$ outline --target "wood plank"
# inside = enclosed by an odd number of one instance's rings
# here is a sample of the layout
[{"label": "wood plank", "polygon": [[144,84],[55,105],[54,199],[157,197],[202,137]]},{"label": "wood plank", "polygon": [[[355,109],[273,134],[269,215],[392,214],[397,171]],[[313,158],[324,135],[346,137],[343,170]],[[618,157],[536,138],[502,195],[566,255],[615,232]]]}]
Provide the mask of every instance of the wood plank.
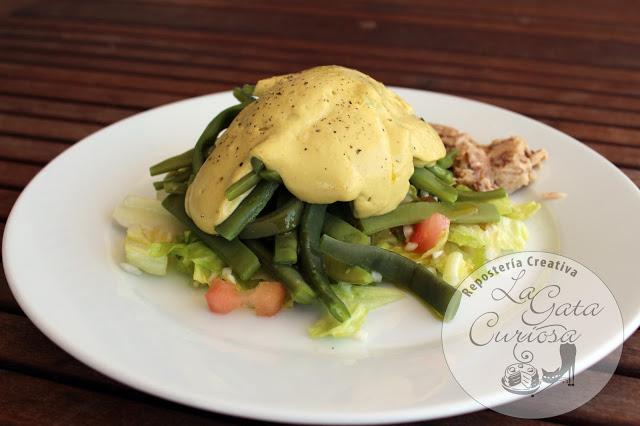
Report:
[{"label": "wood plank", "polygon": [[108,105],[140,110],[154,107],[181,99],[182,95],[155,93],[145,90],[121,89],[110,87],[97,87],[93,85],[85,85],[70,81],[61,82],[51,81],[40,81],[33,79],[9,78],[6,74],[0,80],[0,93],[10,94],[22,97],[80,102],[85,104]]},{"label": "wood plank", "polygon": [[[86,55],[120,59],[130,61],[151,61],[159,65],[163,64],[180,65],[180,70],[193,65],[206,66],[211,75],[217,75],[217,70],[210,68],[219,66],[264,71],[266,75],[277,72],[285,73],[290,71],[291,67],[304,68],[312,64],[292,61],[290,54],[285,61],[258,59],[255,55],[239,57],[236,52],[233,56],[211,52],[200,55],[185,51],[161,51],[144,48],[131,48],[124,46],[116,46],[112,43],[106,44],[86,43],[82,44],[48,40],[14,39],[0,40],[0,45],[7,48],[50,53],[57,55]],[[599,109],[613,109],[611,121],[608,114],[596,114],[596,121],[614,124],[635,125],[629,116],[633,115],[623,111],[640,111],[640,99],[621,95],[617,96],[572,90],[559,90],[513,83],[506,85],[502,82],[478,80],[478,74],[469,69],[463,78],[449,78],[439,75],[430,82],[429,89],[465,94],[470,93],[546,101],[574,105],[597,107]],[[565,108],[560,112],[569,116],[581,115],[580,119],[585,120],[584,114],[580,114],[580,108],[576,111]],[[623,114],[621,121],[616,121],[616,114]],[[541,103],[538,108],[550,113]],[[390,69],[384,65],[379,67],[380,71]],[[392,69],[393,74],[401,71],[398,69]],[[452,72],[447,72],[446,76],[451,76]],[[181,76],[189,73],[180,72]]]},{"label": "wood plank", "polygon": [[0,188],[0,219],[5,220],[8,218],[10,211],[18,197],[21,192],[13,190]]},{"label": "wood plank", "polygon": [[633,169],[627,168],[621,167],[623,168],[620,168],[634,183],[640,187],[640,170],[638,169]]},{"label": "wood plank", "polygon": [[[229,67],[247,67],[251,70],[257,70],[259,76],[290,72],[322,63],[338,63],[360,69],[365,72],[372,73],[380,79],[390,84],[429,88],[433,90],[448,90],[453,83],[450,79],[502,83],[506,82],[545,88],[612,92],[624,97],[617,102],[618,108],[622,108],[630,94],[640,95],[640,84],[629,85],[630,79],[608,82],[597,79],[573,76],[557,76],[553,74],[541,73],[537,68],[519,69],[515,73],[486,65],[484,61],[474,63],[457,64],[448,58],[440,60],[436,58],[441,52],[419,51],[390,61],[389,55],[397,55],[397,49],[381,51],[378,55],[374,47],[362,48],[358,46],[351,48],[345,44],[328,50],[324,45],[306,47],[306,51],[282,51],[281,41],[274,41],[275,46],[268,46],[269,51],[265,52],[266,46],[257,51],[247,52],[247,46],[237,46],[237,41],[232,44],[217,42],[208,44],[197,54],[192,45],[181,47],[178,51],[182,54],[188,54],[188,59],[182,59],[179,63],[198,64],[209,66],[212,62]],[[115,53],[118,44],[112,40],[105,47]],[[434,79],[441,86],[425,87],[425,83]],[[507,88],[503,84],[497,88],[499,94]],[[254,39],[250,43],[265,43],[260,39]],[[317,50],[312,57],[309,53],[309,49]],[[597,70],[591,69],[589,75],[593,75]],[[362,52],[373,48],[373,52]],[[219,50],[230,49],[225,53]],[[153,54],[158,54],[156,48]],[[231,82],[237,84],[237,79]],[[480,68],[477,63],[483,64]]]},{"label": "wood plank", "polygon": [[[555,107],[569,105],[575,105],[600,108],[607,113],[621,111],[640,111],[640,98],[634,98],[626,96],[603,94],[569,89],[538,87],[512,83],[506,84],[502,82],[478,81],[463,79],[450,79],[440,77],[429,82],[429,90],[442,91],[466,97],[470,97],[480,100],[484,99],[501,98],[511,101],[529,100],[555,103]],[[505,108],[514,109],[511,105]]]},{"label": "wood plank", "polygon": [[611,380],[597,396],[586,404],[571,412],[551,420],[579,424],[625,425],[636,424],[638,419],[640,419],[640,405],[637,398],[640,393],[640,380],[626,376],[614,375]]},{"label": "wood plank", "polygon": [[26,64],[43,65],[93,71],[98,71],[102,70],[116,72],[129,76],[145,76],[167,78],[174,79],[173,85],[179,85],[184,81],[200,84],[215,83],[227,83],[234,86],[239,81],[255,81],[257,76],[255,71],[244,72],[237,70],[218,69],[214,71],[204,66],[193,66],[166,64],[157,65],[153,63],[104,58],[96,56],[83,56],[61,55],[44,51],[33,52],[21,49],[4,48],[2,61]]},{"label": "wood plank", "polygon": [[636,331],[633,335],[630,336],[624,344],[619,363],[615,374],[620,374],[640,379],[640,331]]},{"label": "wood plank", "polygon": [[[276,425],[269,422],[260,422],[217,414],[189,408],[138,393],[131,398],[131,392],[124,395],[111,393],[104,393],[0,369],[0,399],[3,403],[3,408],[0,412],[0,422],[4,424],[19,425],[48,424],[80,425],[97,424],[132,424],[141,425],[174,424],[231,426],[236,425]],[[439,425],[493,425],[514,424],[526,426],[542,426],[550,424],[542,421],[509,418],[487,410],[468,416],[454,417],[437,421]]]},{"label": "wood plank", "polygon": [[[36,7],[28,7],[20,11],[19,16],[37,18],[74,19],[87,22],[97,20],[126,25],[150,26],[203,31],[277,35],[301,40],[320,41],[337,44],[347,39],[360,44],[383,44],[390,48],[401,47],[422,47],[433,48],[475,53],[489,51],[503,56],[532,57],[539,59],[586,64],[614,63],[622,67],[640,67],[640,58],[635,53],[636,45],[605,39],[595,43],[585,37],[531,34],[524,32],[518,34],[518,49],[513,48],[512,38],[498,27],[491,29],[468,29],[410,22],[389,22],[376,28],[374,32],[360,29],[357,18],[345,17],[335,17],[330,20],[315,16],[302,16],[285,12],[275,14],[259,13],[249,13],[245,10],[210,10],[200,7],[183,8],[153,5],[129,5],[125,8],[116,3],[78,3],[66,1],[41,3]],[[543,49],[539,46],[550,46],[554,49]]]},{"label": "wood plank", "polygon": [[7,365],[20,366],[24,369],[43,372],[51,376],[65,377],[66,379],[109,386],[122,389],[124,386],[86,366],[68,354],[56,345],[37,329],[26,316],[0,312],[0,322],[2,326],[4,339],[0,343],[0,365]]},{"label": "wood plank", "polygon": [[350,2],[330,1],[326,3],[317,4],[306,2],[293,2],[289,0],[276,0],[265,3],[258,3],[246,1],[208,0],[135,0],[139,3],[160,6],[197,7],[219,11],[237,10],[246,13],[256,12],[266,14],[295,14],[302,17],[317,16],[328,19],[332,19],[348,17],[363,20],[377,19],[381,25],[392,23],[428,25],[438,27],[481,30],[493,30],[498,29],[502,32],[509,33],[514,37],[521,33],[574,37],[596,41],[603,40],[635,43],[638,39],[637,27],[620,25],[616,26],[603,26],[599,23],[572,19],[540,18],[533,16],[527,17],[526,26],[522,22],[522,17],[511,13],[512,8],[507,8],[498,13],[484,13],[478,10],[470,10],[452,9],[448,7],[431,7],[425,8],[415,3],[403,7],[397,3],[387,3],[383,9],[370,4],[357,4]]},{"label": "wood plank", "polygon": [[[303,4],[289,0],[272,0],[261,8],[276,12],[283,8],[293,9],[302,13],[308,12],[313,15],[325,5],[324,11],[328,14],[342,13],[348,15],[359,12],[368,12],[383,16],[399,14],[403,16],[413,15],[456,16],[462,20],[473,17],[498,19],[507,18],[511,20],[520,16],[529,19],[544,17],[547,21],[560,25],[564,23],[588,25],[599,24],[600,28],[617,28],[636,29],[633,23],[640,23],[636,16],[628,22],[619,16],[626,10],[621,2],[613,2],[595,1],[587,2],[591,8],[586,14],[576,13],[576,6],[585,4],[585,2],[568,1],[562,2],[570,6],[571,13],[564,15],[559,13],[557,3],[547,4],[549,10],[540,13],[539,6],[531,8],[521,7],[510,2],[496,2],[492,0],[487,1],[489,8],[484,4],[479,8],[475,2],[465,1],[452,4],[443,0],[429,0],[417,2],[412,0],[356,0],[349,2],[345,2],[338,0],[329,0],[320,4]],[[228,0],[132,0],[138,3],[190,6],[198,6],[216,8],[227,6],[233,6],[245,8],[254,4],[249,0],[237,1],[233,2]],[[602,21],[598,19],[600,11],[607,12],[614,18],[615,26],[602,25]],[[498,9],[490,7],[495,3],[501,4]],[[618,13],[613,16],[611,8]],[[537,0],[537,4],[546,3]],[[464,7],[459,6],[464,3]]]},{"label": "wood plank", "polygon": [[233,85],[229,84],[224,85],[211,83],[203,83],[191,82],[169,78],[129,75],[125,73],[113,71],[75,70],[64,67],[56,67],[48,65],[5,63],[0,62],[0,76],[23,79],[32,79],[38,81],[49,81],[69,83],[86,86],[111,87],[121,89],[150,90],[160,94],[185,96],[192,95],[197,95],[229,89]]},{"label": "wood plank", "polygon": [[[36,20],[11,18],[6,28],[0,28],[0,34],[17,34],[39,40],[52,38],[83,43],[90,41],[95,45],[105,45],[117,49],[128,46],[149,48],[156,52],[183,52],[191,54],[192,61],[220,52],[237,56],[242,54],[262,60],[286,61],[293,57],[297,59],[314,58],[327,52],[326,44],[299,40],[292,38],[251,37],[237,32],[221,34],[206,32],[182,31],[178,32],[162,28],[131,26],[120,26],[103,22],[86,23],[62,19],[58,20]],[[382,46],[372,45],[368,46],[356,45],[344,40],[338,45],[333,45],[330,50],[346,58],[354,56],[369,57],[378,61],[379,65],[398,63],[406,67],[416,64],[423,66],[432,62],[461,65],[467,68],[488,68],[529,73],[535,70],[534,76],[560,76],[598,81],[608,80],[634,85],[640,81],[640,74],[632,70],[618,68],[601,63],[587,66],[574,63],[542,61],[531,58],[510,58],[494,55],[489,51],[475,54],[438,50],[428,50],[423,47],[408,49],[399,48],[391,50]]]},{"label": "wood plank", "polygon": [[[455,10],[465,11],[470,10],[482,10],[492,13],[501,13],[509,11],[525,18],[532,16],[561,19],[578,19],[590,22],[606,23],[616,25],[634,25],[640,23],[640,18],[635,14],[628,12],[629,3],[623,0],[609,1],[598,0],[594,1],[569,1],[559,2],[552,0],[539,0],[531,2],[521,2],[515,3],[509,0],[485,0],[480,4],[473,0],[459,0],[453,4],[446,0],[425,0],[420,3],[427,7],[450,7],[455,5]],[[399,0],[406,4],[415,4],[410,0]],[[382,0],[382,4],[387,2]]]},{"label": "wood plank", "polygon": [[133,114],[139,110],[134,109],[110,107],[55,101],[43,99],[38,99],[4,95],[0,94],[0,111],[11,113],[18,113],[30,116],[37,116],[68,119],[96,124],[108,124],[122,119]]},{"label": "wood plank", "polygon": [[554,103],[552,97],[549,102],[541,102],[528,100],[510,99],[504,98],[500,96],[480,96],[476,95],[472,98],[531,116],[570,121],[576,121],[594,124],[602,124],[617,127],[628,127],[640,129],[640,123],[638,119],[638,113],[623,111],[617,111],[577,105],[565,105]]},{"label": "wood plank", "polygon": [[8,160],[15,160],[42,164],[46,164],[69,147],[68,144],[56,142],[39,140],[31,138],[25,138],[21,137],[0,135],[0,158]]},{"label": "wood plank", "polygon": [[25,164],[0,160],[0,186],[9,187],[20,189],[24,188],[30,181],[41,169],[41,167],[29,164]]},{"label": "wood plank", "polygon": [[107,394],[70,385],[62,384],[5,370],[0,370],[0,400],[3,408],[0,412],[0,423],[8,425],[29,425],[42,424],[65,425],[112,424],[130,424],[143,425],[166,424],[213,425],[225,424],[229,425],[244,424],[243,420],[203,412],[186,408],[137,393],[134,400],[128,395]]},{"label": "wood plank", "polygon": [[557,119],[537,117],[542,121],[562,131],[571,135],[577,139],[583,141],[592,141],[607,144],[616,144],[632,146],[637,144],[640,137],[640,130],[627,128],[607,126],[596,124],[570,122]]},{"label": "wood plank", "polygon": [[632,168],[640,168],[640,149],[635,147],[617,146],[593,142],[585,142],[585,144],[595,150],[617,166]]},{"label": "wood plank", "polygon": [[[0,265],[0,311],[13,313],[16,314],[22,314],[22,311],[14,297],[8,285],[4,271],[2,265]],[[4,231],[4,224],[2,224],[2,231]]]},{"label": "wood plank", "polygon": [[69,142],[75,142],[100,129],[103,126],[99,125],[71,121],[67,120],[36,118],[4,113],[0,113],[0,131],[6,133],[45,138]]}]

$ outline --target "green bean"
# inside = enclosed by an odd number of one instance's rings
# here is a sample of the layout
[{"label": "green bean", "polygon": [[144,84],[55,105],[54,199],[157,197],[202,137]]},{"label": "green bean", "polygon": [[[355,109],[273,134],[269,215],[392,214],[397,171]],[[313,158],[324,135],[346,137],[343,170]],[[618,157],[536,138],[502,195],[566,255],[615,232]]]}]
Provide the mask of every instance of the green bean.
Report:
[{"label": "green bean", "polygon": [[460,293],[452,286],[447,283],[420,264],[394,252],[377,247],[342,242],[324,234],[321,239],[320,249],[324,254],[332,256],[345,263],[377,271],[381,274],[384,280],[405,287],[431,306],[443,317],[447,312],[447,308],[450,304],[447,319],[452,318],[456,311],[460,300]]},{"label": "green bean", "polygon": [[169,182],[186,182],[189,178],[191,174],[191,167],[185,167],[168,173],[162,181]]},{"label": "green bean", "polygon": [[346,282],[358,285],[368,285],[374,281],[371,273],[365,269],[359,266],[345,264],[345,263],[329,255],[324,255],[324,265],[328,276],[335,281],[342,282]]},{"label": "green bean", "polygon": [[150,167],[149,171],[151,176],[154,176],[173,171],[181,168],[190,166],[193,160],[194,150],[192,149],[183,153],[170,158],[164,160]]},{"label": "green bean", "polygon": [[272,170],[270,170],[264,169],[259,172],[259,176],[263,179],[273,182],[282,183],[282,179],[278,173]]},{"label": "green bean", "polygon": [[247,103],[251,102],[255,100],[252,95],[247,93],[242,89],[244,88],[237,87],[233,89],[233,95],[238,101],[243,103]]},{"label": "green bean", "polygon": [[163,188],[167,193],[174,194],[185,194],[187,190],[188,186],[187,182],[164,182],[164,184]]},{"label": "green bean", "polygon": [[184,195],[172,194],[165,198],[162,203],[163,207],[175,217],[200,240],[208,247],[216,253],[225,263],[231,267],[233,271],[240,280],[249,280],[260,267],[260,262],[254,253],[250,250],[239,240],[228,241],[221,237],[208,234],[198,228],[185,212],[185,199]]},{"label": "green bean", "polygon": [[242,239],[254,239],[267,237],[283,233],[295,229],[299,224],[303,209],[304,203],[296,198],[291,198],[289,201],[269,214],[259,217],[251,223],[247,224],[239,235]]},{"label": "green bean", "polygon": [[275,248],[273,262],[277,264],[286,265],[292,265],[298,262],[298,243],[296,231],[289,231],[275,236]]},{"label": "green bean", "polygon": [[193,175],[197,174],[200,168],[204,164],[210,148],[214,146],[218,135],[221,131],[228,127],[239,113],[247,104],[245,103],[240,103],[224,110],[214,117],[212,121],[208,124],[198,140],[193,151],[192,163]]},{"label": "green bean", "polygon": [[453,204],[434,202],[413,202],[399,205],[396,209],[391,212],[381,215],[360,219],[360,226],[365,234],[370,235],[383,230],[399,226],[415,224],[429,217],[434,213],[440,213],[446,216],[454,222],[460,217],[471,215],[478,211],[478,207],[472,203],[457,203]]},{"label": "green bean", "polygon": [[[290,231],[275,235],[274,248],[275,246],[273,261],[278,264],[291,265],[297,263],[298,257],[298,244],[297,233],[294,231]],[[287,200],[296,199],[282,186],[277,199],[277,207],[281,207],[289,201]]]},{"label": "green bean", "polygon": [[436,196],[439,200],[451,203],[456,201],[458,194],[456,190],[440,180],[431,172],[425,168],[419,167],[415,169],[410,181],[416,188],[426,191],[432,195]]},{"label": "green bean", "polygon": [[288,290],[292,298],[296,303],[305,304],[310,304],[317,297],[314,291],[295,268],[288,266],[275,264],[270,261],[271,255],[267,249],[256,240],[248,240],[246,243],[253,252],[257,255],[265,270],[284,285]]},{"label": "green bean", "polygon": [[299,230],[299,237],[301,248],[301,264],[303,272],[308,281],[312,286],[330,314],[338,321],[343,322],[350,318],[350,313],[347,307],[332,289],[322,263],[321,255],[317,252],[327,206],[319,204],[306,204],[303,213]]},{"label": "green bean", "polygon": [[242,91],[246,94],[250,96],[253,96],[255,89],[255,85],[248,84],[244,84],[242,87]]},{"label": "green bean", "polygon": [[248,191],[259,183],[261,179],[255,172],[251,171],[245,175],[237,181],[230,185],[225,191],[225,198],[230,201],[231,201]]},{"label": "green bean", "polygon": [[257,174],[263,179],[275,182],[281,183],[282,179],[278,173],[272,170],[266,170],[264,163],[260,159],[256,157],[251,157],[251,163],[253,171]]},{"label": "green bean", "polygon": [[454,163],[456,157],[459,151],[455,148],[453,148],[442,158],[438,160],[437,160],[436,164],[444,169],[449,169]]},{"label": "green bean", "polygon": [[414,201],[416,201],[420,200],[419,195],[418,197],[418,192],[415,186],[411,185],[410,184],[408,192],[408,196]]},{"label": "green bean", "polygon": [[322,232],[342,241],[361,244],[370,244],[370,237],[347,222],[327,212]]},{"label": "green bean", "polygon": [[264,164],[259,158],[255,157],[251,157],[251,160],[250,160],[252,167],[253,170],[256,174],[263,170],[265,166],[264,165]]},{"label": "green bean", "polygon": [[216,232],[228,240],[232,240],[240,234],[247,224],[254,220],[264,208],[280,184],[264,180],[261,180],[246,198],[242,201],[231,215],[215,228]]},{"label": "green bean", "polygon": [[478,192],[474,191],[462,190],[458,190],[458,201],[486,201],[498,199],[503,198],[507,196],[507,192],[502,188],[498,188],[491,191]]},{"label": "green bean", "polygon": [[[354,284],[363,285],[370,284],[373,280],[370,272],[357,266],[347,265],[340,261],[329,256],[324,256],[325,268],[328,276],[336,281],[344,281]],[[370,237],[347,222],[336,216],[326,213],[325,222],[323,228],[324,233],[342,241],[358,244],[371,244]]]},{"label": "green bean", "polygon": [[156,181],[152,183],[154,184],[153,185],[155,190],[162,190],[164,187],[164,182],[162,181]]},{"label": "green bean", "polygon": [[471,224],[494,223],[500,221],[500,215],[495,205],[489,203],[464,201],[466,202],[458,202],[453,205],[462,207],[469,206],[476,209],[473,213],[456,217],[451,219],[453,223],[462,224]]},{"label": "green bean", "polygon": [[438,178],[447,184],[451,185],[454,181],[454,177],[453,173],[449,170],[441,167],[436,164],[426,168],[430,171]]}]

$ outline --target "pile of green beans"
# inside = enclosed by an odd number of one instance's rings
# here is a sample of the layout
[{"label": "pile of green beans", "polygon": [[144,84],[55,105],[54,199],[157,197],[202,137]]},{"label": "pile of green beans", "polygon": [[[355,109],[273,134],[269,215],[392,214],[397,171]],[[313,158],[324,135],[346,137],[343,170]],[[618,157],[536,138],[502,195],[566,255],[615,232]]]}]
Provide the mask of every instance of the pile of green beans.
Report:
[{"label": "pile of green beans", "polygon": [[[242,197],[234,211],[223,221],[215,226],[215,236],[199,229],[185,211],[185,192],[212,150],[220,133],[229,126],[245,107],[255,100],[252,85],[235,88],[233,93],[240,103],[224,110],[208,124],[192,149],[150,167],[151,176],[165,175],[161,181],[154,182],[154,188],[169,193],[161,204],[201,241],[217,254],[231,268],[240,281],[249,281],[260,269],[285,285],[292,301],[301,304],[321,303],[336,320],[342,322],[350,318],[349,307],[335,294],[334,285],[340,281],[356,285],[373,285],[381,278],[406,288],[432,307],[440,315],[453,315],[459,302],[459,293],[450,285],[421,265],[408,258],[372,245],[372,237],[391,230],[396,234],[400,226],[416,224],[434,213],[444,214],[454,223],[492,223],[501,219],[496,207],[488,201],[505,197],[507,193],[502,189],[486,192],[478,192],[455,186],[455,178],[451,169],[455,162],[456,149],[449,151],[445,157],[425,167],[416,167],[410,181],[409,201],[386,214],[356,220],[346,203],[334,203],[327,213],[327,205],[305,203],[288,192],[279,173],[270,169],[258,158],[250,158],[252,170],[225,189],[225,198],[230,202]],[[438,200],[425,202],[420,197],[424,191]]]},{"label": "pile of green beans", "polygon": [[408,258],[388,250],[379,247],[342,242],[327,235],[321,237],[320,249],[324,254],[329,255],[345,263],[358,266],[379,272],[385,280],[407,288],[429,304],[444,318],[449,306],[448,316],[453,317],[459,303],[460,294],[455,288],[447,283],[420,264]]}]

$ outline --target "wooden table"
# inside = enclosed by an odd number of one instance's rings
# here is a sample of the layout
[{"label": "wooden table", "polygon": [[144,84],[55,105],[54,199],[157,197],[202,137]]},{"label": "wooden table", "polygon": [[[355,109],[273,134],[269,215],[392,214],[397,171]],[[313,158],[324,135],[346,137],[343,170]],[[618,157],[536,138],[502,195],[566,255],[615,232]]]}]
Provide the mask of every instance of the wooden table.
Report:
[{"label": "wooden table", "polygon": [[[0,5],[0,213],[3,224],[19,192],[46,163],[77,141],[104,126],[148,108],[189,97],[228,89],[237,84],[318,64],[336,63],[357,68],[388,84],[440,91],[481,100],[526,114],[574,136],[612,161],[636,183],[640,182],[640,3],[631,1],[579,0],[568,1],[450,0],[362,0],[353,2],[326,0],[313,4],[284,0],[255,3],[243,0],[44,1],[4,0]],[[2,275],[0,286],[0,424],[246,424],[245,420],[200,411],[157,399],[116,383],[71,358],[37,330],[16,304]],[[626,344],[617,373],[600,395],[580,409],[546,422],[561,423],[640,424],[640,334],[636,333]],[[447,424],[510,423],[541,424],[535,421],[520,421],[487,411],[440,421]]]}]

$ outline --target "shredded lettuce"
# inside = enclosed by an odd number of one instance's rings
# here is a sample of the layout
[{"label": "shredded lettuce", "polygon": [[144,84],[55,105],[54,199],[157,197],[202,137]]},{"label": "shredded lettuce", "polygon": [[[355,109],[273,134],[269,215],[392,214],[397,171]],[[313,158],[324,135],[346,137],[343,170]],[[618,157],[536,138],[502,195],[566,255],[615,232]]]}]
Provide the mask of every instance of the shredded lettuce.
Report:
[{"label": "shredded lettuce", "polygon": [[454,224],[450,226],[449,238],[448,241],[464,247],[477,248],[484,248],[489,253],[488,258],[494,257],[505,251],[510,251],[523,250],[528,238],[528,232],[526,226],[522,221],[503,216],[498,223],[485,225],[466,225]]},{"label": "shredded lettuce", "polygon": [[168,256],[152,256],[149,252],[150,247],[155,243],[164,243],[172,240],[172,235],[161,228],[144,228],[138,225],[135,225],[128,228],[125,240],[125,254],[127,262],[145,272],[155,275],[165,275],[167,271],[168,261]]},{"label": "shredded lettuce", "polygon": [[314,338],[330,336],[337,337],[353,337],[358,333],[367,316],[370,311],[387,304],[398,300],[404,296],[404,292],[395,288],[390,287],[368,286],[355,286],[345,283],[339,283],[333,287],[336,294],[347,306],[351,312],[351,316],[347,321],[340,323],[331,315],[327,312],[315,323],[308,329],[309,335]]},{"label": "shredded lettuce", "polygon": [[185,229],[171,214],[162,207],[161,202],[155,199],[151,199],[132,195],[128,195],[116,208],[112,214],[113,219],[124,228],[129,228],[135,226],[139,226],[146,229],[161,229],[175,237],[179,236]]},{"label": "shredded lettuce", "polygon": [[505,197],[500,199],[489,201],[491,203],[495,205],[501,216],[505,216],[509,218],[523,221],[526,220],[537,212],[541,207],[540,202],[532,201],[526,203],[518,204],[513,203],[509,197]]},{"label": "shredded lettuce", "polygon": [[186,242],[155,243],[150,245],[148,252],[150,256],[159,258],[172,256],[176,261],[176,266],[178,270],[191,274],[194,282],[198,284],[208,284],[212,276],[216,276],[220,274],[224,266],[223,261],[210,249],[200,241],[190,242],[191,237],[187,233]]},{"label": "shredded lettuce", "polygon": [[219,275],[224,266],[222,260],[210,249],[194,237],[167,211],[163,208],[160,201],[152,199],[130,195],[115,209],[112,216],[116,222],[127,229],[127,233],[125,241],[125,253],[127,262],[145,272],[155,275],[166,275],[169,264],[175,265],[176,269],[192,276],[195,285],[207,284],[212,276]]}]

